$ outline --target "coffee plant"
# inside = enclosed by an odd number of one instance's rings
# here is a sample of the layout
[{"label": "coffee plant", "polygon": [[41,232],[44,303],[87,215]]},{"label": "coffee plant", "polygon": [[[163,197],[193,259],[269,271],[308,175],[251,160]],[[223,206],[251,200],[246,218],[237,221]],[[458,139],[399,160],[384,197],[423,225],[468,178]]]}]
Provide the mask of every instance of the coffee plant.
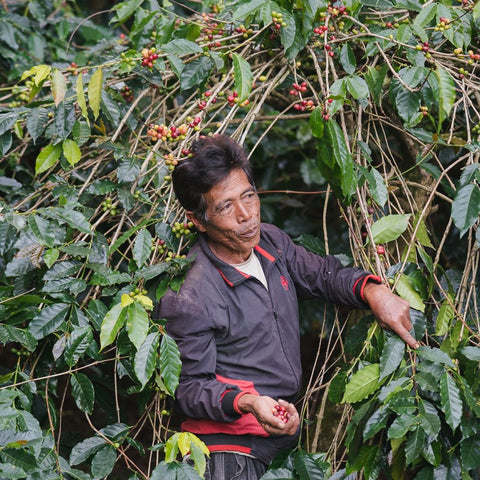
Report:
[{"label": "coffee plant", "polygon": [[[305,420],[298,448],[276,459],[263,478],[478,479],[480,464],[479,302],[480,130],[480,4],[469,0],[347,0],[343,1],[231,0],[178,3],[138,0],[110,3],[101,11],[82,10],[81,2],[53,0],[0,1],[0,344],[0,477],[7,479],[191,479],[203,477],[207,451],[198,437],[178,430],[172,410],[181,364],[176,344],[164,331],[165,320],[151,318],[152,307],[169,287],[178,290],[192,260],[185,256],[196,235],[171,190],[171,172],[190,152],[191,142],[199,136],[226,132],[248,148],[258,176],[265,220],[275,220],[288,231],[302,233],[296,240],[318,253],[331,253],[340,239],[346,245],[340,259],[377,273],[411,304],[414,332],[422,347],[411,351],[397,336],[381,329],[368,312],[347,313],[317,303],[311,322],[318,324],[319,347],[299,407]],[[304,226],[318,224],[319,237]],[[189,452],[191,463],[181,460]]]}]

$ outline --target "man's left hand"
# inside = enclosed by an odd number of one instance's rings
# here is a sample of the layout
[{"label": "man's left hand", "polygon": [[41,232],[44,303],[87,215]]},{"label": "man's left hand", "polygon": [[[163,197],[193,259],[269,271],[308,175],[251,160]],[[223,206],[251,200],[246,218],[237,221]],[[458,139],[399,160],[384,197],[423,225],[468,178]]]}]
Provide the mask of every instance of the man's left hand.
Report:
[{"label": "man's left hand", "polygon": [[410,306],[407,301],[391,292],[385,285],[380,285],[369,281],[365,286],[363,294],[369,306],[380,325],[384,328],[388,328],[396,333],[406,343],[413,348],[419,347],[419,343],[413,337],[410,333],[412,326],[410,315]]}]

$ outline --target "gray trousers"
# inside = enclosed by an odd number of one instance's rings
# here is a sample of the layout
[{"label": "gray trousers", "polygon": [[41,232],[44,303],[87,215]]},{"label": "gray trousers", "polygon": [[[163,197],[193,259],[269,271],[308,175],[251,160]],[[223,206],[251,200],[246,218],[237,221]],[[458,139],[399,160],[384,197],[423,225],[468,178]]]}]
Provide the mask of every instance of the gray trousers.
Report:
[{"label": "gray trousers", "polygon": [[267,465],[255,458],[233,452],[212,452],[207,462],[205,476],[205,480],[258,480],[266,472]]}]

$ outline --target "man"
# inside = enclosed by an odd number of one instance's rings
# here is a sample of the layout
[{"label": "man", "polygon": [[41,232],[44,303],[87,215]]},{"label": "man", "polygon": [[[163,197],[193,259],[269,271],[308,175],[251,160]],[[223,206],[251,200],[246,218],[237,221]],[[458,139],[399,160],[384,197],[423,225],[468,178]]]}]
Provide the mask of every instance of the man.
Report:
[{"label": "man", "polygon": [[297,400],[301,384],[298,306],[298,298],[322,298],[352,308],[370,308],[381,324],[397,332],[414,349],[418,343],[409,333],[411,326],[408,303],[391,292],[376,276],[357,268],[345,268],[332,256],[320,257],[293,243],[287,235],[275,226],[260,223],[260,205],[247,156],[240,146],[226,135],[202,137],[192,145],[192,156],[179,162],[172,175],[173,187],[178,199],[199,232],[199,241],[189,252],[196,258],[179,292],[168,291],[157,309],[157,315],[168,320],[166,330],[177,342],[182,357],[182,373],[176,395],[179,404],[187,419],[182,425],[183,430],[197,434],[207,445],[211,453],[205,478],[215,480],[245,479],[249,480],[260,478],[275,455],[281,450],[294,447],[298,439],[300,419],[293,402]]}]

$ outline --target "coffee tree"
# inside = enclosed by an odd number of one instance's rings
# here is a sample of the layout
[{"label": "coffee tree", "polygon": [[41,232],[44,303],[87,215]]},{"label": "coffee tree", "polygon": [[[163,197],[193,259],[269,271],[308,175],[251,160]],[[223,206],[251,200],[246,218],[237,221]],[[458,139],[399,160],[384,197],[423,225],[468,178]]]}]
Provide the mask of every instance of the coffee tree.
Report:
[{"label": "coffee tree", "polygon": [[[1,478],[152,478],[199,478],[205,470],[205,446],[192,434],[176,432],[170,412],[181,367],[177,346],[164,330],[165,320],[151,318],[152,307],[168,288],[179,289],[191,261],[185,255],[196,236],[172,193],[171,172],[189,154],[192,141],[200,135],[229,134],[249,148],[255,168],[264,173],[275,171],[281,181],[264,180],[264,191],[282,185],[285,204],[300,203],[291,187],[320,191],[308,219],[323,226],[323,239],[304,234],[297,240],[318,253],[331,252],[332,215],[347,239],[349,254],[340,258],[375,272],[411,303],[415,334],[422,346],[414,352],[363,312],[350,316],[330,308],[315,314],[324,321],[316,360],[300,407],[305,421],[299,448],[274,461],[264,478],[416,478],[477,478],[480,465],[480,416],[478,372],[480,357],[478,292],[480,191],[479,187],[480,5],[469,1],[311,1],[263,0],[187,3],[129,0],[88,16],[73,2],[31,0],[27,2],[2,2],[0,17],[0,102],[1,200],[0,223],[1,282],[0,469]],[[261,190],[266,218],[274,217],[273,196]],[[324,421],[326,407],[337,411],[334,429]],[[189,452],[194,463],[180,461]],[[279,145],[273,158],[268,147]],[[332,440],[321,449],[323,436]]]}]

